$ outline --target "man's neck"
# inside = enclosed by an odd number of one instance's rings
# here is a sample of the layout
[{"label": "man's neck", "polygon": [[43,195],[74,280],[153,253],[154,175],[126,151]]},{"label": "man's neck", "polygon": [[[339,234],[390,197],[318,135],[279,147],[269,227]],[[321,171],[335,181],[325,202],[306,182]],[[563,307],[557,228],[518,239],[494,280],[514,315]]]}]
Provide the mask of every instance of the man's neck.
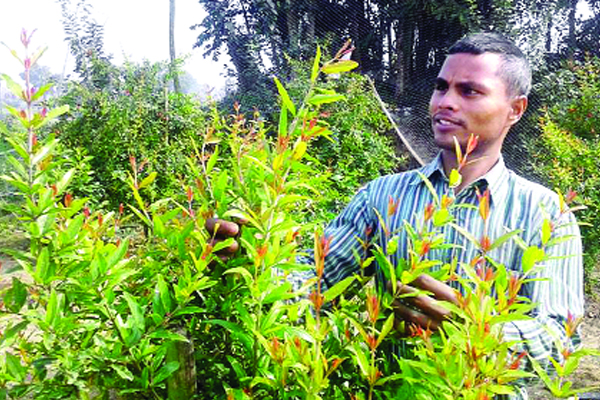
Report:
[{"label": "man's neck", "polygon": [[[458,193],[464,188],[471,184],[491,170],[493,166],[497,163],[500,157],[500,153],[498,152],[494,154],[478,155],[474,153],[469,156],[467,164],[460,171],[462,178],[461,184],[456,189],[456,193]],[[445,174],[449,176],[452,170],[458,168],[458,161],[455,152],[452,150],[442,150],[442,162]]]}]

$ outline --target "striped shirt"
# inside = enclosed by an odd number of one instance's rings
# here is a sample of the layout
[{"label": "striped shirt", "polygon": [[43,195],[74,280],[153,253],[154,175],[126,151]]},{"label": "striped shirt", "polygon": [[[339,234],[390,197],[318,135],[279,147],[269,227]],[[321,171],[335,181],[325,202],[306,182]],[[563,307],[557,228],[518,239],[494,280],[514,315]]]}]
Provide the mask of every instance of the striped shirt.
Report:
[{"label": "striped shirt", "polygon": [[[492,241],[510,231],[522,229],[521,237],[527,245],[540,245],[542,224],[544,220],[543,208],[554,222],[569,222],[556,230],[556,235],[574,235],[572,239],[546,249],[547,260],[538,276],[549,280],[526,283],[520,293],[538,305],[532,313],[534,319],[507,323],[503,328],[506,341],[521,340],[515,351],[526,351],[533,357],[546,363],[549,355],[558,356],[555,344],[555,336],[566,342],[564,323],[569,313],[577,317],[583,315],[583,284],[582,251],[579,230],[572,213],[560,214],[558,196],[547,188],[522,178],[506,168],[501,157],[489,172],[459,192],[454,203],[479,205],[475,189],[490,191],[490,214],[488,222],[488,235]],[[433,196],[419,173],[426,176],[439,196],[450,193],[449,183],[442,166],[441,156],[420,169],[378,178],[361,189],[350,203],[326,228],[324,235],[333,239],[325,261],[324,280],[327,288],[349,276],[361,273],[355,254],[361,254],[363,249],[357,237],[364,241],[372,237],[384,250],[387,244],[377,212],[386,222],[388,230],[397,233],[400,239],[398,249],[390,260],[395,264],[402,259],[409,259],[405,221],[412,225],[422,223],[424,207],[433,202]],[[457,245],[445,250],[431,250],[429,259],[450,263],[455,258],[461,263],[468,263],[479,253],[474,244],[447,224],[443,229],[446,243]],[[487,254],[494,260],[505,265],[508,270],[520,272],[523,249],[511,240]],[[453,212],[454,221],[479,239],[483,232],[484,224],[477,209],[472,207],[454,207]],[[390,199],[399,203],[395,213],[387,218]],[[527,398],[525,394],[512,398]]]}]

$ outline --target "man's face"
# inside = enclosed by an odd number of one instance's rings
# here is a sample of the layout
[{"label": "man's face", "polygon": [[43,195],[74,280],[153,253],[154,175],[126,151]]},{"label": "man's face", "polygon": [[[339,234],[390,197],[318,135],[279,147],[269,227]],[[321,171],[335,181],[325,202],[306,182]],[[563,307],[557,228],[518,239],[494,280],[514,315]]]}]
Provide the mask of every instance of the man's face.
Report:
[{"label": "man's face", "polygon": [[503,140],[508,130],[521,116],[527,104],[525,97],[512,98],[508,96],[506,85],[497,72],[501,64],[501,56],[492,52],[479,55],[459,53],[447,57],[436,80],[434,92],[430,101],[430,112],[435,143],[443,150],[454,150],[453,136],[456,136],[464,151],[470,133],[479,136],[479,145],[475,152],[478,156],[499,154]]}]

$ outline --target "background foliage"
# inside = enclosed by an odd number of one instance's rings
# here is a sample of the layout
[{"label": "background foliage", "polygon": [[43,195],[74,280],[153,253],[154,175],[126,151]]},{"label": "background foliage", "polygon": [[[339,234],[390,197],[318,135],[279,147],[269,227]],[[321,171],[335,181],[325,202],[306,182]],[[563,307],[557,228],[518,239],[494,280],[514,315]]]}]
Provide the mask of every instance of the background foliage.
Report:
[{"label": "background foliage", "polygon": [[586,259],[586,266],[589,273],[597,265],[600,252],[600,126],[600,59],[594,56],[586,58],[582,61],[568,61],[562,68],[547,76],[541,84],[546,85],[544,91],[547,95],[545,102],[548,106],[541,121],[542,134],[533,145],[537,168],[548,178],[551,185],[565,193],[570,189],[578,192],[587,208],[579,214],[579,220],[585,224],[582,228]]},{"label": "background foliage", "polygon": [[182,189],[178,181],[186,172],[185,157],[192,152],[190,141],[204,130],[206,113],[199,102],[190,95],[173,93],[168,87],[169,77],[167,73],[169,67],[167,63],[146,63],[139,65],[127,64],[121,67],[116,67],[98,60],[92,60],[97,72],[90,76],[91,81],[72,82],[68,92],[60,99],[60,103],[70,105],[70,112],[54,129],[60,136],[64,144],[81,152],[82,157],[89,157],[89,164],[92,173],[91,178],[80,182],[75,188],[79,194],[91,195],[95,201],[107,201],[113,209],[131,198],[123,184],[130,166],[130,157],[136,157],[148,172],[158,172],[159,177],[155,184],[153,193],[160,197]]}]

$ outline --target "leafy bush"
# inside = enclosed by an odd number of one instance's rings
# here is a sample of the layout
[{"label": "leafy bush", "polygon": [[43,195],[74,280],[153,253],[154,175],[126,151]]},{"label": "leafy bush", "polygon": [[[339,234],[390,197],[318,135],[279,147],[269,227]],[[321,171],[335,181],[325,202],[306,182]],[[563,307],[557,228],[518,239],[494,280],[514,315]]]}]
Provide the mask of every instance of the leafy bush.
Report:
[{"label": "leafy bush", "polygon": [[583,222],[582,231],[583,241],[586,253],[586,269],[589,271],[598,265],[598,257],[600,253],[600,88],[600,58],[590,58],[583,62],[571,62],[562,69],[547,78],[545,92],[548,93],[546,101],[550,105],[541,121],[542,134],[536,143],[533,150],[537,167],[553,186],[565,193],[570,189],[576,190],[587,209],[581,212],[578,219]]},{"label": "leafy bush", "polygon": [[[322,108],[321,118],[331,131],[331,135],[316,138],[310,162],[314,162],[318,169],[327,173],[324,178],[328,180],[322,200],[314,208],[317,215],[324,220],[330,220],[345,206],[360,187],[379,176],[406,169],[407,157],[396,154],[393,140],[390,138],[391,125],[374,94],[368,78],[356,73],[348,73],[334,78],[324,77],[319,89],[324,95],[332,91],[345,95],[345,100],[325,104]],[[301,101],[306,92],[310,69],[307,63],[290,60],[292,71],[290,80],[287,85],[291,98]]]},{"label": "leafy bush", "polygon": [[553,73],[545,76],[541,84],[544,95],[544,104],[548,105],[548,114],[551,120],[555,122],[558,128],[563,129],[581,138],[594,139],[600,135],[598,123],[600,119],[600,58],[590,56],[583,61],[568,61],[564,67]]},{"label": "leafy bush", "polygon": [[135,65],[131,64],[118,68],[106,63],[99,63],[95,76],[102,76],[105,83],[101,88],[85,83],[72,83],[68,93],[61,99],[61,103],[70,105],[70,111],[54,129],[67,148],[78,149],[81,160],[89,157],[91,179],[75,183],[75,192],[92,198],[98,202],[107,201],[113,210],[132,199],[124,184],[130,165],[130,157],[136,157],[147,171],[157,172],[158,178],[153,187],[152,196],[160,197],[169,195],[180,187],[179,179],[186,174],[185,157],[193,152],[189,142],[204,129],[205,113],[197,102],[190,96],[173,93],[167,90],[168,76],[164,75],[169,66],[163,63]]},{"label": "leafy bush", "polygon": [[[11,283],[0,291],[0,357],[0,398],[74,398],[109,397],[189,399],[200,393],[203,397],[236,399],[403,398],[483,399],[510,392],[509,382],[531,374],[517,369],[523,355],[508,355],[509,344],[502,340],[502,323],[523,318],[532,305],[518,295],[518,287],[535,272],[540,253],[559,239],[548,220],[542,233],[542,246],[523,249],[530,255],[523,276],[509,275],[505,267],[487,260],[487,251],[520,234],[517,230],[498,238],[472,238],[482,253],[472,264],[461,265],[469,274],[459,280],[466,294],[456,306],[449,305],[461,321],[449,322],[439,334],[416,328],[411,338],[392,338],[394,319],[391,303],[406,295],[368,284],[368,275],[352,276],[324,291],[321,282],[330,239],[314,233],[315,266],[297,265],[298,236],[308,231],[293,212],[305,199],[302,195],[312,171],[304,162],[309,141],[327,132],[327,123],[319,118],[322,104],[343,99],[337,93],[316,91],[318,74],[346,72],[356,66],[354,62],[335,60],[322,64],[317,56],[305,102],[298,109],[281,84],[276,81],[283,102],[276,137],[268,136],[269,127],[259,118],[248,120],[238,112],[226,118],[214,114],[188,162],[185,187],[180,196],[152,201],[151,187],[159,175],[145,171],[134,158],[127,179],[135,203],[128,207],[148,231],[134,242],[127,239],[122,224],[129,218],[123,209],[111,213],[91,212],[84,199],[76,199],[67,191],[74,172],[54,157],[57,141],[54,136],[37,137],[38,130],[67,109],[39,110],[26,79],[26,91],[9,84],[26,102],[26,111],[11,110],[26,129],[26,134],[11,132],[9,142],[20,158],[9,159],[15,170],[3,178],[17,190],[23,201],[10,207],[25,227],[31,244],[26,251],[6,250],[22,267],[21,275],[10,275]],[[385,229],[386,215],[380,221],[389,240],[388,250],[375,247],[373,256],[365,250],[358,256],[364,269],[376,259],[395,288],[395,282],[409,283],[420,273],[435,273],[440,280],[453,278],[454,265],[434,272],[435,263],[425,257],[430,251],[446,247],[439,234],[461,205],[454,204],[448,193],[423,210],[423,225],[409,232],[411,259],[395,267],[389,260],[396,234]],[[238,237],[243,252],[223,263],[217,252],[234,244],[233,239],[213,241],[218,227],[207,233],[204,222],[215,215],[248,221]],[[586,352],[566,353],[557,381],[553,381],[538,366],[537,370],[557,396],[574,394],[564,379]],[[389,347],[398,342],[410,345],[414,358],[392,359]],[[312,268],[315,276],[295,289],[288,279]],[[489,192],[482,194],[479,209],[484,221],[489,211]],[[459,171],[452,171],[450,186],[459,184]],[[571,335],[577,322],[569,320],[565,328]],[[354,296],[353,284],[361,288]],[[393,214],[393,200],[387,215]]]}]

